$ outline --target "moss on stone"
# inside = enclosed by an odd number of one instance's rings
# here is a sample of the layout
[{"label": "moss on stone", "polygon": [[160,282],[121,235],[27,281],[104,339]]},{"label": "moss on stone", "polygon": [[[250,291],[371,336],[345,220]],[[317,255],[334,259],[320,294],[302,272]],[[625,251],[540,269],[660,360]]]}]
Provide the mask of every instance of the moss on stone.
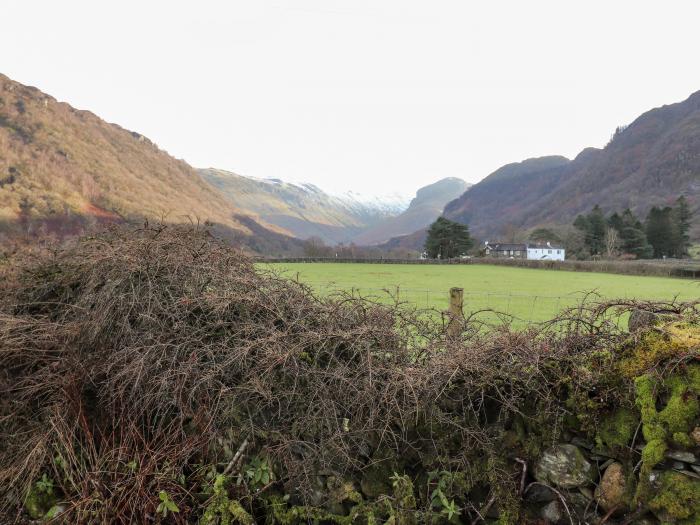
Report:
[{"label": "moss on stone", "polygon": [[687,524],[700,524],[700,480],[695,479],[676,472],[669,471],[661,474],[658,483],[658,489],[649,502],[649,508],[664,522],[675,522]]},{"label": "moss on stone", "polygon": [[679,433],[687,433],[691,431],[700,413],[700,406],[698,402],[698,390],[694,388],[693,382],[690,374],[696,369],[700,368],[696,365],[692,365],[688,367],[688,374],[673,376],[664,381],[664,387],[670,390],[670,396],[665,408],[659,412],[659,419],[670,434]]},{"label": "moss on stone", "polygon": [[619,365],[619,369],[624,376],[631,379],[646,373],[660,363],[668,359],[680,356],[697,347],[700,343],[700,328],[683,323],[671,323],[664,326],[662,331],[649,331],[643,334],[640,339],[626,349]]},{"label": "moss on stone", "polygon": [[658,419],[658,414],[656,408],[656,394],[657,382],[653,376],[647,374],[637,377],[635,381],[636,404],[640,411],[642,421],[643,425],[642,429],[644,438],[648,442],[660,440],[662,442],[665,438],[665,432]]},{"label": "moss on stone", "polygon": [[43,518],[46,514],[55,504],[55,500],[48,495],[33,488],[26,497],[25,502],[25,510],[30,517],[35,520]]},{"label": "moss on stone", "polygon": [[617,447],[623,447],[627,445],[633,437],[639,422],[639,418],[637,414],[631,410],[623,408],[618,410],[611,415],[603,419],[599,426],[596,441],[598,446]]},{"label": "moss on stone", "polygon": [[673,434],[672,439],[673,444],[679,447],[684,448],[691,448],[696,445],[694,441],[688,433],[678,432]]},{"label": "moss on stone", "polygon": [[[684,373],[680,373],[667,378],[661,384],[648,373],[635,379],[636,402],[641,414],[645,439],[649,440],[670,438],[677,433],[687,433],[691,432],[700,414],[700,405],[697,398],[700,390],[700,365],[689,365]],[[662,409],[657,411],[656,407],[658,392],[662,388],[668,392],[666,406]]]},{"label": "moss on stone", "polygon": [[[635,380],[636,403],[641,413],[643,434],[647,443],[642,452],[642,469],[643,479],[647,477],[653,467],[663,460],[669,443],[679,446],[688,446],[693,444],[689,434],[696,424],[700,411],[698,396],[700,392],[700,365],[688,365],[684,370],[661,381],[650,374],[639,376]],[[660,410],[657,409],[657,401],[662,390],[668,393],[665,407]]]},{"label": "moss on stone", "polygon": [[649,474],[654,467],[657,464],[664,460],[664,455],[668,447],[665,442],[665,441],[656,439],[648,442],[642,450],[642,475],[645,476]]}]

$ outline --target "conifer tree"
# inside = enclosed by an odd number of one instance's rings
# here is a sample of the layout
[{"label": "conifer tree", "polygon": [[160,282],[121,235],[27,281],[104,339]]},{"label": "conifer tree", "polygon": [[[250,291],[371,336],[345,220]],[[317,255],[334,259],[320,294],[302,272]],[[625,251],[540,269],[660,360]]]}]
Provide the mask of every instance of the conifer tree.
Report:
[{"label": "conifer tree", "polygon": [[473,246],[473,241],[469,232],[468,226],[460,223],[448,220],[443,217],[439,217],[429,228],[427,237],[425,243],[425,250],[430,258],[452,258],[463,254]]}]

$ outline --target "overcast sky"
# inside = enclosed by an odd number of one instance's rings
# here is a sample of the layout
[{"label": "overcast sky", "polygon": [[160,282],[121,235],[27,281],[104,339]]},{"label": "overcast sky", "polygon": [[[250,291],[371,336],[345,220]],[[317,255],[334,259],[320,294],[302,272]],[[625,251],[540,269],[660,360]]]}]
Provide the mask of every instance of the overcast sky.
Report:
[{"label": "overcast sky", "polygon": [[682,100],[700,88],[700,1],[573,1],[309,0],[191,1],[2,0],[0,7],[0,72],[148,137],[170,153],[197,167],[217,167],[253,176],[312,182],[331,192],[351,190],[368,194],[413,193],[417,187],[453,175],[474,183],[505,163],[548,154],[573,156],[585,146],[604,146],[616,125],[628,123],[646,109]]}]

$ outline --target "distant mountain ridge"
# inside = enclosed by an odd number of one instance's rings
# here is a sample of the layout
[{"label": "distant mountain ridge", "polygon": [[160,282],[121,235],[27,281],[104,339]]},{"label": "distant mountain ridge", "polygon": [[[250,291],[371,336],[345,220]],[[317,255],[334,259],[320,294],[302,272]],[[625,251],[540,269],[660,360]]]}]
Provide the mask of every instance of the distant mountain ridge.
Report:
[{"label": "distant mountain ridge", "polygon": [[295,184],[276,179],[258,179],[219,169],[210,168],[198,170],[203,179],[216,188],[236,207],[282,229],[286,233],[301,239],[318,237],[328,244],[351,243],[362,245],[374,245],[427,226],[439,216],[446,203],[459,196],[470,187],[469,183],[457,178],[446,178],[419,189],[411,201],[392,196],[367,198],[353,192],[342,195],[331,195],[312,184]]},{"label": "distant mountain ridge", "polygon": [[670,205],[679,195],[685,195],[694,213],[693,238],[700,238],[700,92],[696,92],[685,101],[653,109],[643,114],[625,128],[619,129],[609,144],[604,149],[586,148],[573,160],[558,156],[536,158],[504,166],[487,177],[445,207],[444,216],[470,225],[471,232],[482,238],[497,236],[504,228],[510,226],[526,229],[541,225],[570,224],[577,214],[589,211],[597,203],[607,212],[629,207],[643,218],[653,205]]},{"label": "distant mountain ridge", "polygon": [[419,189],[406,210],[397,216],[386,219],[365,232],[358,235],[353,239],[356,244],[363,245],[370,245],[383,243],[394,237],[409,234],[419,229],[427,227],[440,216],[446,203],[460,196],[472,186],[470,184],[458,178],[451,177],[442,179],[434,183]]},{"label": "distant mountain ridge", "polygon": [[357,234],[389,218],[399,214],[406,208],[407,204],[399,198],[379,199],[365,199],[355,192],[339,196],[329,194],[312,184],[295,184],[276,179],[257,179],[218,169],[199,169],[199,173],[206,182],[217,188],[230,204],[275,225],[287,233],[301,239],[319,237],[329,244],[344,243],[350,242]]}]

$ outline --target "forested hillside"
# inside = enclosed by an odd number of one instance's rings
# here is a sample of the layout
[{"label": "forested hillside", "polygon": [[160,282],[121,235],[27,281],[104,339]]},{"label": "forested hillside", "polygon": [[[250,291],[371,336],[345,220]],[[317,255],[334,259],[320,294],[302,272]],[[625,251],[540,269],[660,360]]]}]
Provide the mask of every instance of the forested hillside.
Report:
[{"label": "forested hillside", "polygon": [[618,128],[608,145],[603,149],[587,148],[571,161],[561,157],[543,157],[505,166],[487,177],[445,208],[446,217],[469,224],[475,234],[483,238],[500,234],[505,227],[529,228],[539,225],[570,224],[578,214],[589,211],[597,203],[604,212],[629,208],[639,216],[645,216],[652,206],[671,205],[681,195],[685,196],[696,219],[691,230],[691,238],[700,237],[700,215],[697,211],[700,204],[700,91],[682,102],[653,109],[643,114],[628,126]]}]

